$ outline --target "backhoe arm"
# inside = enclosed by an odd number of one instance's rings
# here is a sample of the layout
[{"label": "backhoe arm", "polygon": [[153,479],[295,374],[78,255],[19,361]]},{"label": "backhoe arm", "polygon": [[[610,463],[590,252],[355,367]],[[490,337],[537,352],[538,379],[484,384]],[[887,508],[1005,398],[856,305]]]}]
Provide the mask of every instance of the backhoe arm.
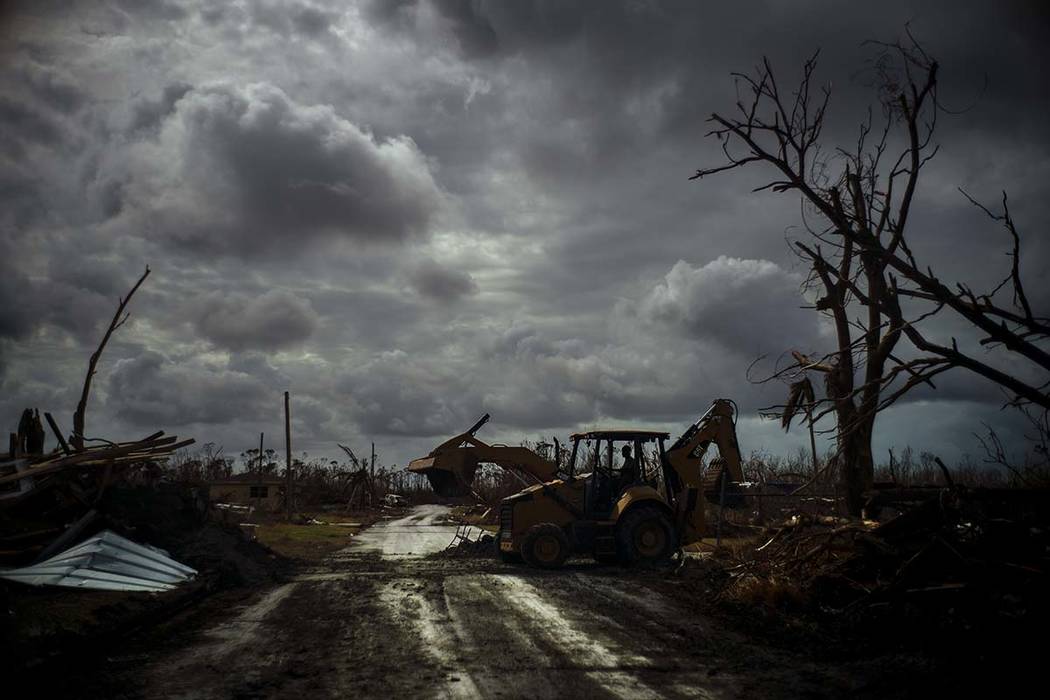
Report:
[{"label": "backhoe arm", "polygon": [[713,442],[718,448],[719,456],[725,461],[724,472],[731,481],[743,481],[740,453],[735,428],[735,408],[733,403],[726,399],[716,399],[708,411],[681,435],[666,453],[669,482],[675,497],[675,509],[679,531],[683,533],[683,543],[700,540],[704,533],[703,476],[701,469],[704,455]]},{"label": "backhoe arm", "polygon": [[703,457],[712,442],[718,447],[719,455],[725,462],[725,468],[731,480],[739,482],[743,480],[741,457],[736,434],[735,423],[736,414],[734,405],[729,399],[716,399],[708,411],[681,436],[668,451],[672,464],[682,479],[701,479],[700,468]]}]

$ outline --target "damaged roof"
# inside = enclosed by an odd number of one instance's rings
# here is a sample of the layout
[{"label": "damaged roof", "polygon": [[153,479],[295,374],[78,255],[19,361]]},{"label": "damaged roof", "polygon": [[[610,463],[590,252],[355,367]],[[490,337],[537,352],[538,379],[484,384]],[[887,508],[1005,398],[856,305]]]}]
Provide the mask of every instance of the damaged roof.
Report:
[{"label": "damaged roof", "polygon": [[110,531],[106,530],[51,558],[29,566],[11,569],[0,569],[0,578],[35,586],[50,585],[102,590],[161,592],[173,589],[179,584],[193,579],[198,571],[172,559],[164,550],[135,543]]}]

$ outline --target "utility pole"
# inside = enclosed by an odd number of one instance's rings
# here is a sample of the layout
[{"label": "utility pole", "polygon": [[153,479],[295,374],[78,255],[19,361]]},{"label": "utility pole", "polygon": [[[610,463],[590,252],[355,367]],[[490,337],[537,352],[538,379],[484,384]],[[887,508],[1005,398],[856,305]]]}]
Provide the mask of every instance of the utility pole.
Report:
[{"label": "utility pole", "polygon": [[290,405],[289,391],[284,391],[284,406],[285,424],[286,446],[286,518],[290,522],[292,518],[292,508],[293,486],[291,447],[290,418]]},{"label": "utility pole", "polygon": [[374,440],[371,444],[371,476],[374,481],[375,473],[375,464],[376,460],[375,449],[375,445]]},{"label": "utility pole", "polygon": [[256,507],[258,510],[260,503],[263,471],[263,457],[264,433],[260,432],[260,437],[257,474]]}]

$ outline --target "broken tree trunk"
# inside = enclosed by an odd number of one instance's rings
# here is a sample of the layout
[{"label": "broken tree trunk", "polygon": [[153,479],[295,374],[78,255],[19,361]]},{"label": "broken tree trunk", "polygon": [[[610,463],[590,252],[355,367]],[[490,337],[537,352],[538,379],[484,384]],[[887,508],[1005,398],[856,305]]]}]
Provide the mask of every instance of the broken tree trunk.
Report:
[{"label": "broken tree trunk", "polygon": [[127,321],[129,314],[125,312],[125,308],[139,287],[150,273],[150,268],[147,266],[144,272],[127,295],[119,300],[116,312],[95,352],[91,355],[80,399],[73,417],[72,448],[81,452],[84,448],[84,435],[85,415],[92,379],[97,370],[97,364],[112,334]]}]

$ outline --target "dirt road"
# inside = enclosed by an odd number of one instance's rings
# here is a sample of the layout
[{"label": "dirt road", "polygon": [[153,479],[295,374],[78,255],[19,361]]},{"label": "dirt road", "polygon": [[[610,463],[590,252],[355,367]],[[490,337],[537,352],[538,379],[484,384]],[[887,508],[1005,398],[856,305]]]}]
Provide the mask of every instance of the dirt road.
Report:
[{"label": "dirt road", "polygon": [[674,583],[656,574],[629,573],[581,562],[558,572],[540,572],[487,560],[455,560],[432,556],[448,544],[456,528],[442,523],[443,507],[423,505],[405,517],[380,523],[322,566],[299,573],[293,581],[271,589],[169,648],[111,660],[111,671],[126,674],[128,695],[165,698],[326,697],[555,697],[602,698],[841,697],[852,690],[838,675],[767,649],[758,652],[741,639],[714,629],[681,599],[666,593]]}]

